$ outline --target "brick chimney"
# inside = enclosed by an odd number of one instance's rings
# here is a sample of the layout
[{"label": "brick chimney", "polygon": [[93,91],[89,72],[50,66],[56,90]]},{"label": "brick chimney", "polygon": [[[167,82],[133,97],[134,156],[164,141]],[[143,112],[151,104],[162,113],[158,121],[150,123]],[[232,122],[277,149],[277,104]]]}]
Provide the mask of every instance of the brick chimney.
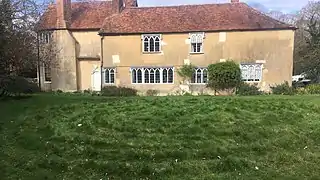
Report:
[{"label": "brick chimney", "polygon": [[120,13],[124,8],[125,5],[123,0],[112,0],[112,3],[113,13],[117,14],[115,13]]},{"label": "brick chimney", "polygon": [[123,9],[133,7],[138,7],[138,5],[137,0],[112,0],[112,5],[114,14],[115,13],[120,13]]},{"label": "brick chimney", "polygon": [[231,3],[239,3],[239,0],[231,0]]},{"label": "brick chimney", "polygon": [[71,0],[56,0],[57,19],[57,27],[62,28],[68,28],[71,22]]}]

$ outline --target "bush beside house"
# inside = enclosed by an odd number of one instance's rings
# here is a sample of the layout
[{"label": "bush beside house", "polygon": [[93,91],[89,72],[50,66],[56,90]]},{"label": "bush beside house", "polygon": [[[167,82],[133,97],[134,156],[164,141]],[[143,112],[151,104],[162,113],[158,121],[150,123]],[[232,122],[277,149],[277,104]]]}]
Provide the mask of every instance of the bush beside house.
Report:
[{"label": "bush beside house", "polygon": [[17,76],[0,75],[0,97],[19,96],[23,95],[24,94],[31,94],[35,93],[40,92],[40,89],[37,84],[23,77]]},{"label": "bush beside house", "polygon": [[208,74],[209,78],[207,86],[217,92],[225,91],[229,96],[230,95],[234,93],[236,89],[241,83],[241,72],[240,68],[238,64],[232,61],[226,61],[228,62],[223,62],[209,65],[208,70]]},{"label": "bush beside house", "polygon": [[122,97],[133,96],[137,96],[138,92],[136,89],[131,88],[127,87],[109,86],[104,86],[101,92],[102,97],[103,96],[117,96]]}]

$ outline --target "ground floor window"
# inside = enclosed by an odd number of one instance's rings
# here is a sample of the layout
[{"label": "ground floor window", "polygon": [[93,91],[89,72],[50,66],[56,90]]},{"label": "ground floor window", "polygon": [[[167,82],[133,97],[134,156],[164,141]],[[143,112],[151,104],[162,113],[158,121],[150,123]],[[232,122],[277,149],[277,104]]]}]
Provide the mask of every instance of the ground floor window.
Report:
[{"label": "ground floor window", "polygon": [[44,70],[45,82],[51,82],[51,67],[50,69],[49,65],[45,65]]},{"label": "ground floor window", "polygon": [[262,64],[255,63],[245,64],[247,63],[243,63],[239,65],[241,66],[240,67],[242,76],[242,80],[248,82],[257,82],[261,81],[262,77]]},{"label": "ground floor window", "polygon": [[169,84],[173,83],[174,77],[174,68],[172,67],[147,67],[144,67],[140,68],[131,68],[132,83],[147,84]]},{"label": "ground floor window", "polygon": [[104,68],[103,73],[104,71],[104,83],[107,84],[114,84],[115,82],[115,68]]},{"label": "ground floor window", "polygon": [[207,83],[208,79],[208,72],[207,68],[196,68],[194,71],[191,81],[191,83],[198,84],[203,84]]}]

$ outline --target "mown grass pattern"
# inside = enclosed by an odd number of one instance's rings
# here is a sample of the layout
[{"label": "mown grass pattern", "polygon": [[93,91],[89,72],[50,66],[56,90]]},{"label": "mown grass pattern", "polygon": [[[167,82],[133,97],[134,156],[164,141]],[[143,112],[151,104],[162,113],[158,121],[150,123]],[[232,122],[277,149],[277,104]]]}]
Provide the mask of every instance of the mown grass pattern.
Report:
[{"label": "mown grass pattern", "polygon": [[257,98],[171,97],[144,97],[122,98],[39,96],[28,100],[5,102],[0,107],[4,107],[3,115],[4,119],[1,124],[1,162],[0,166],[4,179],[104,179],[286,179],[320,179],[320,120],[320,112],[319,105],[314,102],[307,102],[302,98],[265,98],[261,97]]}]

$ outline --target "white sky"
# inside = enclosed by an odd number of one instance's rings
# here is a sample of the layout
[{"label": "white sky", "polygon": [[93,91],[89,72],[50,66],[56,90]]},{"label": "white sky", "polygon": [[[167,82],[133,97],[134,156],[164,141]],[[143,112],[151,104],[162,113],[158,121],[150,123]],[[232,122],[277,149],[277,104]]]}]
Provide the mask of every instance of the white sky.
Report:
[{"label": "white sky", "polygon": [[[286,12],[296,11],[300,9],[309,2],[307,1],[309,0],[241,0],[239,1],[245,2],[249,1],[253,2],[257,2],[266,6],[266,8],[270,9],[275,10]],[[199,4],[208,3],[227,2],[231,0],[138,0],[139,4],[139,6],[145,6],[166,5],[170,5],[189,4]]]}]

